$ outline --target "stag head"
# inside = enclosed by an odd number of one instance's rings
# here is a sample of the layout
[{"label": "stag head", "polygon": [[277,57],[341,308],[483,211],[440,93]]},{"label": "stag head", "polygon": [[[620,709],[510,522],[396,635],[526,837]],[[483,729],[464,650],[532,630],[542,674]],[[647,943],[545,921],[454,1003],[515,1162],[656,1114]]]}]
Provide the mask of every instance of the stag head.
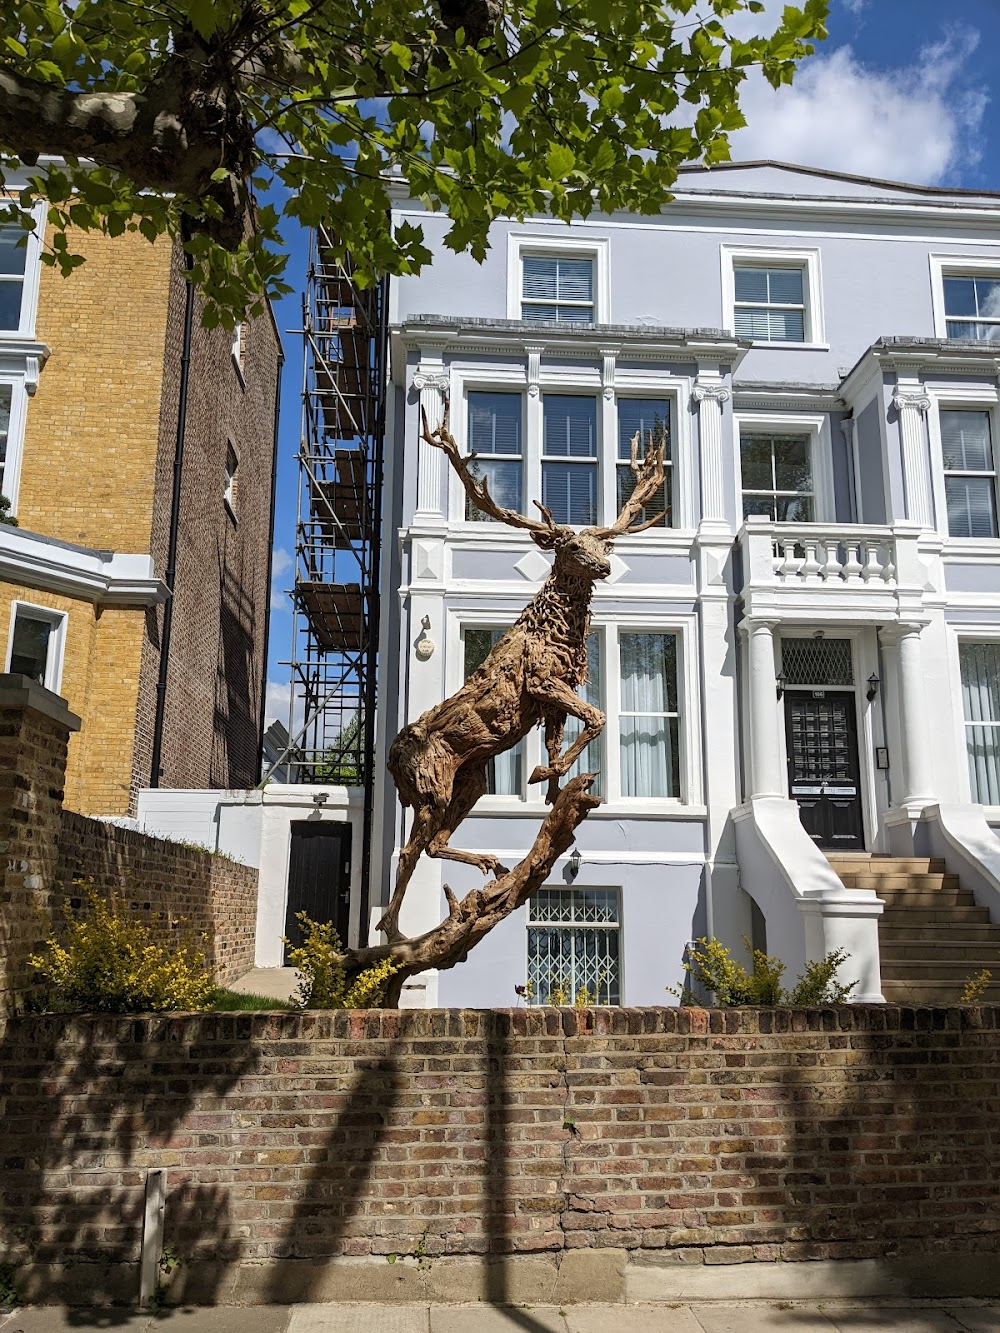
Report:
[{"label": "stag head", "polygon": [[555,551],[557,565],[569,568],[592,582],[607,578],[611,571],[609,556],[617,537],[641,532],[658,522],[663,513],[639,521],[642,511],[664,482],[664,442],[655,443],[652,431],[644,457],[639,459],[640,437],[638,431],[631,441],[631,467],[636,479],[635,488],[612,525],[578,529],[555,522],[550,511],[537,500],[533,502],[543,517],[541,521],[529,518],[498,504],[490,494],[487,479],[474,477],[469,466],[477,456],[474,452],[463,456],[449,428],[450,404],[446,398],[442,422],[434,431],[430,429],[426,414],[422,409],[423,438],[427,443],[443,451],[460,479],[468,497],[480,511],[508,526],[526,531],[541,549]]}]

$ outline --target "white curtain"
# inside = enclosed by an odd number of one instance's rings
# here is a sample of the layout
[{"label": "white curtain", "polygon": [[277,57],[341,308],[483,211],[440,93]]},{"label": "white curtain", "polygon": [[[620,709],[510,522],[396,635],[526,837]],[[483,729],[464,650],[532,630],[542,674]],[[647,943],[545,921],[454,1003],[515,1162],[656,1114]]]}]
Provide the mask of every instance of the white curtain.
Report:
[{"label": "white curtain", "polygon": [[626,634],[621,636],[621,775],[623,795],[638,797],[671,797],[677,795],[675,782],[677,733],[675,668],[673,636],[657,634]]},{"label": "white curtain", "polygon": [[960,647],[962,689],[972,800],[985,805],[1000,805],[1000,643],[962,643]]}]

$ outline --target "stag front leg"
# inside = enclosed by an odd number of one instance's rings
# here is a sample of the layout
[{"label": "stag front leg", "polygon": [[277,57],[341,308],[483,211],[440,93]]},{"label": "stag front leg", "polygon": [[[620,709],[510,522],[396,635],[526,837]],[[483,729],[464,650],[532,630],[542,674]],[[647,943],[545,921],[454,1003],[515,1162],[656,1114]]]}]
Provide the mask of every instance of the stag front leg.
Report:
[{"label": "stag front leg", "polygon": [[398,926],[398,918],[407,887],[421,853],[426,850],[440,823],[441,813],[431,804],[415,807],[413,823],[409,837],[398,858],[396,883],[391,901],[376,928],[385,933],[390,943],[398,943],[403,937]]},{"label": "stag front leg", "polygon": [[564,681],[556,679],[528,681],[528,692],[538,701],[546,713],[557,710],[565,715],[577,717],[583,724],[583,730],[562,756],[552,761],[551,754],[549,767],[537,767],[529,778],[529,783],[536,783],[564,776],[591,742],[602,734],[607,719],[602,711],[582,700]]}]

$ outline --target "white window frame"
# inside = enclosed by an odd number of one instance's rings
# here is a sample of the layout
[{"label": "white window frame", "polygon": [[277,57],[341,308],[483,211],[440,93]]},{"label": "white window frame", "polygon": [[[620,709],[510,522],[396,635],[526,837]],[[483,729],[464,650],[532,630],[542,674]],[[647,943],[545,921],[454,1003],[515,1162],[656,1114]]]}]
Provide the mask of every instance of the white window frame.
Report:
[{"label": "white window frame", "polygon": [[736,486],[735,509],[741,527],[744,521],[742,516],[743,500],[741,435],[762,434],[800,436],[805,434],[809,437],[811,466],[813,475],[814,523],[825,524],[835,522],[835,489],[833,469],[831,424],[829,414],[766,413],[747,411],[734,413],[734,469]]},{"label": "white window frame", "polygon": [[928,417],[928,435],[930,451],[931,478],[936,530],[948,544],[948,550],[956,550],[960,548],[993,550],[1000,538],[953,536],[949,533],[945,484],[945,474],[940,418],[941,410],[985,411],[989,414],[991,439],[994,455],[995,492],[998,528],[1000,532],[1000,458],[997,453],[1000,446],[1000,395],[996,389],[987,385],[964,385],[943,384],[924,386],[932,401]]},{"label": "white window frame", "polygon": [[[0,330],[0,343],[9,345],[15,339],[33,339],[35,334],[41,267],[41,258],[47,205],[42,200],[30,210],[35,225],[27,240],[19,324],[17,330]],[[0,198],[0,208],[17,201],[9,198]]]},{"label": "white window frame", "polygon": [[574,259],[591,258],[594,264],[594,324],[610,323],[610,242],[606,239],[566,239],[545,234],[511,232],[508,236],[507,267],[507,318],[522,321],[523,263],[525,255]]},{"label": "white window frame", "polygon": [[[598,390],[545,384],[539,395],[539,418],[537,489],[531,493],[542,499],[542,485],[545,463],[559,464],[568,463],[572,466],[595,468],[595,524],[612,520],[602,518],[602,509],[606,511],[607,475],[610,469],[606,453],[610,443],[607,433],[607,424],[602,408],[602,399]],[[544,452],[544,405],[546,397],[570,397],[586,399],[594,403],[595,441],[595,455],[591,458],[573,458],[565,456],[546,456]],[[581,529],[594,524],[569,524],[575,529]],[[617,436],[615,432],[614,447],[617,454]]]},{"label": "white window frame", "polygon": [[245,388],[244,358],[245,354],[245,321],[238,321],[234,326],[232,333],[231,354],[233,364],[241,387]]},{"label": "white window frame", "polygon": [[[652,816],[662,818],[696,819],[704,817],[697,620],[695,615],[643,615],[633,612],[595,615],[590,630],[601,635],[601,696],[608,721],[603,735],[604,755],[604,802],[590,817]],[[621,793],[620,756],[616,736],[616,720],[620,716],[621,690],[619,634],[668,633],[677,636],[680,795],[673,797],[623,797]],[[464,684],[464,628],[496,628],[514,623],[524,606],[523,598],[508,605],[451,610],[448,615],[447,654],[444,686],[449,695]],[[544,809],[545,783],[527,787],[522,797],[484,795],[476,807],[481,814],[537,814]],[[525,774],[545,762],[542,728],[535,728],[525,740]]]},{"label": "white window frame", "polygon": [[[487,367],[451,366],[452,431],[463,453],[468,453],[468,393],[473,392],[521,393],[522,401],[522,510],[527,503],[529,516],[537,515],[530,497],[541,496],[542,401],[543,393],[588,396],[598,398],[598,523],[610,524],[617,515],[616,492],[618,398],[664,398],[670,402],[673,467],[673,526],[652,528],[642,535],[642,543],[669,541],[694,530],[695,498],[698,480],[692,465],[692,422],[689,410],[691,379],[634,371],[616,371],[614,388],[609,395],[596,364],[569,373],[565,368],[547,370],[543,357],[538,384],[529,386],[526,366]],[[459,480],[449,468],[448,524],[496,537],[502,531],[514,539],[519,535],[493,521],[465,518],[465,492]],[[629,539],[621,539],[620,549],[625,550]]]},{"label": "white window frame", "polygon": [[[976,803],[969,767],[968,746],[968,731],[971,726],[988,726],[992,724],[970,723],[966,717],[962,697],[961,648],[963,644],[979,644],[1000,647],[1000,631],[983,626],[982,632],[968,628],[964,628],[954,633],[954,664],[956,675],[956,712],[959,724],[959,742],[958,765],[961,775],[960,781],[964,782],[964,793],[969,804]],[[983,808],[988,811],[996,811],[999,807],[983,804]],[[1000,724],[994,724],[999,731]]]},{"label": "white window frame", "polygon": [[[223,497],[225,509],[234,523],[239,522],[236,510],[236,502],[238,490],[238,484],[237,479],[240,462],[239,455],[231,440],[227,440],[224,468],[224,476],[225,480]],[[230,470],[230,457],[234,462],[234,467]]]},{"label": "white window frame", "polygon": [[8,498],[11,504],[10,515],[16,516],[21,473],[28,398],[25,376],[0,372],[0,386],[11,389],[11,405],[5,462],[0,479],[0,492]]},{"label": "white window frame", "polygon": [[740,266],[802,269],[804,277],[803,289],[805,302],[804,321],[805,338],[801,341],[754,340],[754,346],[786,350],[804,349],[827,350],[822,290],[821,256],[819,248],[778,248],[750,247],[721,244],[722,306],[722,326],[735,336],[735,267]]},{"label": "white window frame", "polygon": [[[625,941],[623,914],[623,889],[621,885],[601,885],[579,884],[575,882],[567,885],[544,884],[543,888],[558,892],[570,892],[575,889],[599,890],[613,892],[616,897],[616,919],[613,926],[602,926],[598,923],[592,923],[596,929],[613,929],[617,931],[619,979],[618,984],[620,998],[616,1007],[623,1007],[626,1003],[626,975],[624,949]],[[524,926],[524,974],[526,982],[530,973],[529,932],[533,926],[543,926],[547,924],[531,921],[531,899],[525,906]],[[581,928],[579,923],[568,922],[564,923],[550,923],[557,929],[568,929]],[[525,999],[526,1007],[542,1007],[541,999]],[[594,1004],[607,1003],[597,999]]]},{"label": "white window frame", "polygon": [[50,639],[43,686],[57,695],[61,689],[64,660],[66,629],[68,614],[52,608],[17,600],[11,603],[4,671],[10,671],[13,648],[14,629],[18,614],[22,612],[33,618],[49,622],[54,627]]},{"label": "white window frame", "polygon": [[[948,340],[947,325],[944,291],[944,278],[949,277],[992,277],[1000,282],[1000,256],[992,258],[981,256],[969,257],[953,254],[932,253],[929,257],[934,335],[943,340]],[[1000,347],[1000,340],[980,340],[984,351]]]}]

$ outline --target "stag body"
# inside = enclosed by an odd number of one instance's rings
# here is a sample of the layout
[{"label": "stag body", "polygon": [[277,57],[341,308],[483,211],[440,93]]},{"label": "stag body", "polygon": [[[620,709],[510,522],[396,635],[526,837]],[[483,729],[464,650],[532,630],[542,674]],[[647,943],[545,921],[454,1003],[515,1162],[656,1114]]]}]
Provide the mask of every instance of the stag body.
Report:
[{"label": "stag body", "polygon": [[[493,501],[485,481],[474,478],[449,432],[447,407],[443,424],[431,433],[425,417],[423,439],[446,452],[471,499],[482,511],[510,525],[527,530],[540,548],[554,551],[554,566],[543,587],[460,690],[404,728],[390,747],[388,765],[403,805],[414,809],[412,830],[400,854],[394,895],[379,925],[392,942],[401,938],[397,920],[405,891],[420,854],[476,865],[485,874],[501,869],[496,856],[455,850],[448,845],[451,836],[487,789],[488,761],[511,748],[538,724],[544,723],[548,764],[535,769],[528,782],[548,781],[547,801],[553,804],[559,792],[559,780],[604,728],[605,715],[576,694],[588,674],[586,645],[594,585],[612,572],[609,557],[616,536],[648,527],[659,515],[633,526],[633,521],[664,480],[662,448],[651,445],[640,473],[637,456],[638,436],[633,440],[633,469],[639,474],[636,488],[613,527],[580,529],[557,525],[542,505],[543,523],[502,508]],[[562,754],[565,723],[568,716],[579,718],[584,730]]]}]

